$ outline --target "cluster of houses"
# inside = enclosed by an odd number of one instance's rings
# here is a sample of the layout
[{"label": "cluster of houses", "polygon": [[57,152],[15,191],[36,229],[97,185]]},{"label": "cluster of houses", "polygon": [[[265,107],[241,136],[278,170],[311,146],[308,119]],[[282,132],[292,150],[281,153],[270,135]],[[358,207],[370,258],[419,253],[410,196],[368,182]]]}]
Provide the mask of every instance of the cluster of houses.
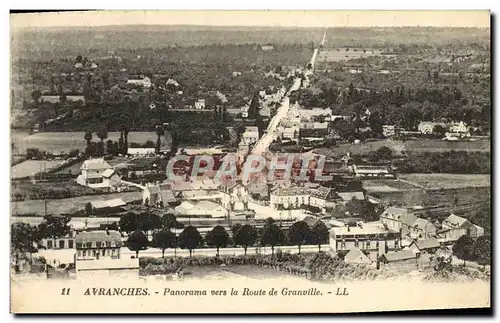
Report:
[{"label": "cluster of houses", "polygon": [[403,128],[392,125],[383,125],[383,135],[388,138],[392,137],[396,135],[413,135],[417,136],[422,135],[444,135],[443,140],[448,140],[452,141],[471,137],[471,127],[467,126],[463,121],[450,123],[440,122],[423,121],[418,124],[417,131],[408,131]]}]

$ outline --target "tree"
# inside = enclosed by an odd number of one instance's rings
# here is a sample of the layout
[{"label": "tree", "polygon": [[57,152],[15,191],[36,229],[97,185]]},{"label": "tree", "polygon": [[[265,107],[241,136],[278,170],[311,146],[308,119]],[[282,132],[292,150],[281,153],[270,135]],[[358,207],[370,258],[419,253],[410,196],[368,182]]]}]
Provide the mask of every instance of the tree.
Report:
[{"label": "tree", "polygon": [[272,254],[274,257],[274,247],[278,245],[282,245],[285,241],[285,236],[283,232],[280,227],[277,226],[274,222],[274,220],[270,221],[269,218],[264,226],[261,239],[261,243],[263,246],[268,245],[270,245],[272,250]]},{"label": "tree", "polygon": [[311,231],[307,223],[303,221],[298,221],[293,224],[290,228],[288,234],[289,242],[294,245],[297,245],[299,250],[299,255],[301,252],[301,246],[307,242],[310,236],[311,232]]},{"label": "tree", "polygon": [[14,223],[11,227],[11,248],[18,252],[23,253],[28,252],[30,253],[38,251],[34,246],[35,243],[39,241],[39,237],[40,237],[38,228],[36,226],[32,226],[26,223]]},{"label": "tree", "polygon": [[129,236],[126,244],[129,249],[129,250],[137,252],[136,253],[136,257],[138,257],[139,251],[144,250],[146,250],[149,244],[149,242],[146,236],[143,231],[137,230],[130,234]]},{"label": "tree", "polygon": [[465,261],[467,260],[471,260],[473,255],[473,248],[474,242],[472,238],[466,235],[463,235],[457,240],[452,249],[453,253],[458,259],[462,259],[464,262],[464,267],[465,265]]},{"label": "tree", "polygon": [[142,213],[139,217],[139,229],[143,231],[144,231],[147,235],[149,231],[156,229],[160,229],[162,226],[162,219],[156,214],[145,212],[146,213]]},{"label": "tree", "polygon": [[161,136],[162,136],[166,133],[161,125],[157,125],[155,130],[156,130],[157,139],[156,146],[156,152],[159,152],[161,147]]},{"label": "tree", "polygon": [[167,230],[166,228],[161,230],[154,233],[152,241],[151,246],[160,249],[162,252],[162,258],[164,258],[164,254],[166,249],[171,248],[175,248],[176,246],[176,235],[168,229]]},{"label": "tree", "polygon": [[86,133],[85,131],[84,138],[86,140],[87,144],[88,147],[91,143],[92,139],[92,133],[91,131],[87,131]]},{"label": "tree", "polygon": [[45,215],[43,221],[39,226],[40,238],[50,238],[54,239],[56,238],[63,237],[69,234],[70,228],[68,224],[71,219],[69,216],[65,216]]},{"label": "tree", "polygon": [[163,215],[162,220],[164,228],[171,229],[176,228],[181,229],[179,228],[183,228],[183,224],[177,221],[176,217],[174,214],[170,213],[167,213]]},{"label": "tree", "polygon": [[328,229],[323,221],[319,220],[314,224],[314,225],[311,230],[311,236],[310,242],[318,245],[318,250],[321,251],[321,244],[325,244],[329,242],[329,233]]},{"label": "tree", "polygon": [[491,240],[490,236],[486,235],[478,237],[473,247],[473,257],[478,263],[479,264],[485,266],[491,263]]},{"label": "tree", "polygon": [[119,224],[118,223],[121,232],[124,232],[129,233],[135,231],[140,228],[139,227],[139,215],[135,213],[131,212],[128,212],[120,217]]},{"label": "tree", "polygon": [[214,227],[211,231],[207,233],[206,239],[207,245],[211,246],[215,246],[217,249],[217,258],[219,255],[219,248],[228,246],[227,245],[229,240],[229,236],[225,229],[221,226],[217,225],[219,226]]},{"label": "tree", "polygon": [[443,126],[438,124],[433,127],[433,133],[438,136],[443,137],[445,135],[446,131],[446,130]]},{"label": "tree", "polygon": [[108,132],[106,128],[106,127],[103,126],[97,133],[97,137],[100,138],[101,142],[102,142],[106,139],[108,138]]},{"label": "tree", "polygon": [[234,241],[235,245],[238,245],[243,247],[245,252],[245,256],[246,256],[248,247],[254,245],[257,240],[258,235],[256,230],[254,226],[247,224],[239,228],[234,236]]},{"label": "tree", "polygon": [[196,228],[192,226],[187,226],[181,233],[179,236],[178,242],[178,246],[183,249],[188,249],[191,257],[192,255],[193,250],[202,245],[203,241],[203,240],[200,234]]}]

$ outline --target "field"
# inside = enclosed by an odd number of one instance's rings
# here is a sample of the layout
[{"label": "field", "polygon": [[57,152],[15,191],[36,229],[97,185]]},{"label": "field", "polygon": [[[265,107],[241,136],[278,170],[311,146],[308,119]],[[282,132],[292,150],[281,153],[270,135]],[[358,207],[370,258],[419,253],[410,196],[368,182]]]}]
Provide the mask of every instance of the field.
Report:
[{"label": "field", "polygon": [[412,190],[404,191],[382,192],[370,192],[369,194],[384,201],[398,205],[403,201],[407,205],[433,206],[434,205],[453,205],[456,199],[460,204],[464,204],[482,201],[489,201],[491,198],[491,194],[490,187],[479,187],[477,188],[446,189],[440,190]]},{"label": "field", "polygon": [[363,182],[363,188],[367,190],[368,193],[377,192],[395,192],[422,189],[414,185],[397,180],[367,180]]},{"label": "field", "polygon": [[[48,151],[55,153],[59,153],[63,152],[67,153],[73,149],[78,149],[82,152],[86,147],[86,143],[83,132],[49,132],[37,133],[30,135],[24,132],[13,132],[11,134],[11,140],[14,144],[15,148],[13,152],[21,154],[25,152],[27,148],[37,148],[41,150]],[[156,142],[157,137],[154,132],[130,132],[128,138],[128,143],[136,143],[143,144],[149,140]],[[119,132],[109,132],[107,140],[118,141],[120,134]],[[93,141],[99,141],[99,138],[93,133]]]},{"label": "field", "polygon": [[340,48],[336,49],[326,49],[319,52],[317,59],[318,64],[324,62],[322,61],[332,62],[345,61],[358,58],[365,58],[373,56],[381,55],[381,51],[377,50],[367,49],[365,52],[361,49],[354,51],[353,49]]},{"label": "field", "polygon": [[57,160],[51,161],[27,160],[25,161],[13,166],[11,169],[12,178],[20,178],[37,174],[37,173],[47,171],[60,165],[64,162],[63,160],[55,161]]},{"label": "field", "polygon": [[99,194],[99,192],[91,188],[77,184],[75,181],[68,181],[64,182],[38,182],[34,184],[30,182],[13,182],[11,188],[11,200],[30,200],[43,199],[44,197],[61,198],[73,196],[77,196]]},{"label": "field", "polygon": [[[93,201],[104,201],[119,198],[123,199],[126,203],[142,199],[142,192],[122,192],[122,193],[82,196],[64,199],[47,199],[47,214],[54,214],[70,213],[84,209],[86,203]],[[33,214],[45,215],[44,200],[28,200],[30,201],[11,202],[11,211],[12,215]]]},{"label": "field", "polygon": [[415,152],[441,152],[454,150],[457,151],[466,151],[473,152],[477,151],[488,152],[490,151],[490,140],[481,140],[470,142],[457,141],[453,142],[446,141],[435,139],[422,139],[420,140],[401,141],[387,140],[381,140],[368,142],[357,144],[340,144],[329,149],[334,154],[339,155],[343,155],[349,152],[353,154],[358,154],[362,155],[378,149],[384,146],[391,148],[396,154],[400,155],[402,151]]},{"label": "field", "polygon": [[486,174],[402,174],[398,176],[407,181],[415,183],[429,189],[451,189],[456,188],[479,187],[490,187],[491,176]]}]

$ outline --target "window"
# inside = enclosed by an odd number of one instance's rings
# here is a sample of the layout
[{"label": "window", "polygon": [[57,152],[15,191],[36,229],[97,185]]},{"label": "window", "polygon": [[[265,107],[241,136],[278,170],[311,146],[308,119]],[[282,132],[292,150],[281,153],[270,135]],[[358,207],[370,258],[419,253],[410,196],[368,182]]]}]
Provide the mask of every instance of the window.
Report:
[{"label": "window", "polygon": [[96,250],[92,250],[92,256],[95,257],[96,255]]},{"label": "window", "polygon": [[81,249],[82,247],[82,243],[76,243],[76,247],[77,249]]},{"label": "window", "polygon": [[111,251],[111,255],[114,256],[115,256],[115,251],[117,250],[113,249]]},{"label": "window", "polygon": [[83,250],[83,257],[86,257],[86,252],[87,251]]},{"label": "window", "polygon": [[81,257],[82,252],[80,251],[82,250],[78,250],[77,252],[77,256],[80,257]]},{"label": "window", "polygon": [[96,242],[96,247],[99,248],[101,247],[101,242],[99,241]]},{"label": "window", "polygon": [[47,243],[47,249],[52,249],[53,247],[53,241],[52,240],[48,240]]},{"label": "window", "polygon": [[85,245],[86,248],[91,248],[92,247],[92,243],[91,242],[87,242]]},{"label": "window", "polygon": [[73,249],[74,247],[74,241],[72,240],[68,240],[68,248]]},{"label": "window", "polygon": [[64,249],[65,245],[65,241],[63,240],[59,240],[59,247],[60,249]]},{"label": "window", "polygon": [[107,241],[106,243],[106,247],[109,247],[107,248],[111,247],[111,241]]}]

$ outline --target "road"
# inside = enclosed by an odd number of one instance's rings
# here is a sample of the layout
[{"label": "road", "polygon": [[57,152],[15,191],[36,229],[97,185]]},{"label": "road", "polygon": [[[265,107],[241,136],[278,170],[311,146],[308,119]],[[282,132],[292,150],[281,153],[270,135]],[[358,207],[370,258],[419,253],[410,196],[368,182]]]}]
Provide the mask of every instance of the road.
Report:
[{"label": "road", "polygon": [[289,96],[291,92],[298,90],[300,88],[301,80],[300,78],[295,78],[294,82],[290,89],[286,94],[280,106],[277,111],[276,115],[272,118],[265,133],[255,145],[252,151],[253,154],[257,154],[259,155],[266,151],[274,139],[275,132],[283,117],[287,116],[290,106],[290,100]]},{"label": "road", "polygon": [[[64,249],[60,250],[41,250],[33,256],[42,256],[46,259],[48,263],[70,263],[74,261],[74,257],[75,249]],[[233,255],[244,255],[244,248],[230,247],[232,248],[221,248],[219,252],[222,255],[228,256]],[[162,255],[160,249],[149,248],[139,252],[139,257],[161,257]],[[195,256],[214,257],[217,251],[215,248],[205,248],[203,249],[196,249],[193,254]],[[257,253],[264,254],[271,254],[272,252],[271,247],[249,247],[247,251],[247,255],[253,255]],[[172,249],[166,249],[165,256],[171,257],[175,256],[182,257],[189,257],[189,251],[177,248],[175,251]],[[298,246],[281,246],[279,247],[275,247],[275,251],[280,250],[283,252],[298,253]],[[122,247],[120,250],[121,257],[125,258],[135,256],[135,252],[130,250],[126,247]],[[301,247],[301,252],[308,253],[318,251],[318,245],[305,245]],[[327,251],[330,245],[321,245],[321,251]]]}]

